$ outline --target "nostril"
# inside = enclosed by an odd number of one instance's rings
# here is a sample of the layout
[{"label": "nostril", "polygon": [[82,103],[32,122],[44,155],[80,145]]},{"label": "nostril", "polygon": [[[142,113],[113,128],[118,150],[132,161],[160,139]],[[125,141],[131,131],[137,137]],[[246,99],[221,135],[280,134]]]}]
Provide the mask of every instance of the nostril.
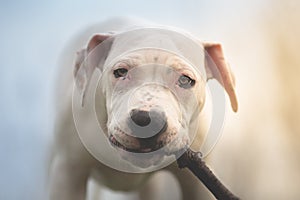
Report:
[{"label": "nostril", "polygon": [[150,115],[148,111],[144,111],[136,109],[133,109],[130,114],[130,116],[133,122],[137,125],[143,127],[149,125],[151,121]]}]

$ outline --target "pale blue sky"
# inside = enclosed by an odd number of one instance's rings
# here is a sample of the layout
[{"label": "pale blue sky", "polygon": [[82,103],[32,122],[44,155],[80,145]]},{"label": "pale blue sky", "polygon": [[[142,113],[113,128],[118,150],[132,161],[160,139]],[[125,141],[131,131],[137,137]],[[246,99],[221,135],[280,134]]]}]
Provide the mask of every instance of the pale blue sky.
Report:
[{"label": "pale blue sky", "polygon": [[41,193],[43,174],[45,167],[45,147],[48,143],[51,132],[52,123],[51,90],[54,75],[56,71],[56,61],[68,39],[89,25],[113,16],[130,16],[152,20],[159,23],[183,27],[204,38],[222,37],[221,34],[235,25],[242,24],[256,17],[266,1],[241,1],[237,0],[225,1],[214,1],[191,0],[187,1],[177,0],[154,0],[150,1],[132,0],[121,1],[115,0],[105,1],[101,0],[95,1],[82,1],[76,0],[62,1],[58,0],[48,1],[31,0],[27,1],[8,1],[0,0],[0,83],[1,96],[0,103],[0,200],[38,200],[43,199]]}]

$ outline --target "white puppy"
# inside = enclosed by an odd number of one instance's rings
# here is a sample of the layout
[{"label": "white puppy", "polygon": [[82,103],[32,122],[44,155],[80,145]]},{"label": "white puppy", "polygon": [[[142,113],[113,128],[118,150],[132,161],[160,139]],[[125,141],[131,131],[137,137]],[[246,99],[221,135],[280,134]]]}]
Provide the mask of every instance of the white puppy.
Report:
[{"label": "white puppy", "polygon": [[[182,191],[182,199],[198,199],[205,196],[201,187],[201,183],[186,170],[179,170],[174,162],[165,164],[167,159],[176,152],[190,145],[192,149],[199,150],[207,131],[207,123],[205,109],[207,98],[205,87],[208,79],[215,78],[222,84],[229,96],[233,110],[237,111],[237,101],[234,89],[234,78],[224,58],[221,45],[217,43],[198,43],[197,52],[191,52],[187,43],[189,39],[185,38],[186,34],[178,34],[187,41],[181,41],[168,30],[153,28],[137,29],[133,31],[121,32],[134,24],[122,21],[111,21],[99,27],[101,32],[118,31],[113,33],[101,34],[94,34],[87,43],[86,47],[77,53],[74,74],[76,86],[83,108],[94,102],[95,112],[105,139],[98,140],[88,133],[97,132],[93,127],[91,118],[93,114],[88,110],[80,120],[80,125],[74,122],[74,105],[72,111],[72,91],[74,83],[71,78],[71,69],[63,75],[66,83],[62,88],[59,98],[59,109],[57,117],[55,146],[51,164],[50,183],[50,200],[84,200],[86,196],[87,180],[92,177],[100,183],[113,189],[127,191],[140,189],[142,199],[151,199],[156,198],[147,185],[148,178],[154,173],[127,173],[133,171],[113,169],[110,164],[100,162],[81,139],[100,148],[108,144],[110,148],[115,150],[121,156],[122,161],[141,169],[153,168],[158,169],[163,168],[172,172],[179,181]],[[189,57],[192,53],[204,58],[199,62],[191,63],[184,57]],[[101,78],[95,82],[92,75],[97,71],[101,72]],[[89,94],[89,87],[96,85],[95,96]],[[158,45],[165,45],[172,50],[166,51]],[[110,160],[120,160],[110,153]],[[137,48],[141,43],[146,48]],[[102,151],[105,158],[107,153]],[[78,136],[79,125],[81,130]],[[183,56],[178,54],[187,53]],[[77,101],[73,99],[73,103]]]}]

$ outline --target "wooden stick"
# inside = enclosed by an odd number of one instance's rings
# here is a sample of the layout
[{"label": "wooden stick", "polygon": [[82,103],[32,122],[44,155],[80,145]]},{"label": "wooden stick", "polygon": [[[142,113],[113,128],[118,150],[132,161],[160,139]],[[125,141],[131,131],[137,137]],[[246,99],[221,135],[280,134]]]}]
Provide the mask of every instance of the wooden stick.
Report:
[{"label": "wooden stick", "polygon": [[190,171],[191,170],[194,175],[198,177],[201,182],[209,189],[216,198],[216,199],[223,200],[239,200],[239,198],[229,191],[213,173],[207,166],[203,160],[202,159],[202,154],[198,152],[195,152],[190,149],[188,149],[177,159],[177,163],[179,168],[183,168],[187,167]]}]

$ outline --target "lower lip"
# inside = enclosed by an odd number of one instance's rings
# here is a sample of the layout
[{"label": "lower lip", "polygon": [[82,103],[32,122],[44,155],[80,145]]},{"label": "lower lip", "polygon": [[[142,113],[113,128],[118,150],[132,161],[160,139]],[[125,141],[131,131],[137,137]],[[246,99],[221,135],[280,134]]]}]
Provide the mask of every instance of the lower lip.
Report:
[{"label": "lower lip", "polygon": [[150,148],[130,149],[127,148],[116,140],[112,134],[109,138],[109,140],[114,147],[118,149],[132,153],[150,153],[155,151]]},{"label": "lower lip", "polygon": [[[128,151],[122,150],[124,149],[119,149],[120,151],[120,155],[123,159],[128,161],[134,164],[138,163],[142,163],[142,166],[139,167],[148,167],[157,165],[162,162],[165,155],[157,153],[133,153]],[[136,165],[139,166],[139,164]]]}]

